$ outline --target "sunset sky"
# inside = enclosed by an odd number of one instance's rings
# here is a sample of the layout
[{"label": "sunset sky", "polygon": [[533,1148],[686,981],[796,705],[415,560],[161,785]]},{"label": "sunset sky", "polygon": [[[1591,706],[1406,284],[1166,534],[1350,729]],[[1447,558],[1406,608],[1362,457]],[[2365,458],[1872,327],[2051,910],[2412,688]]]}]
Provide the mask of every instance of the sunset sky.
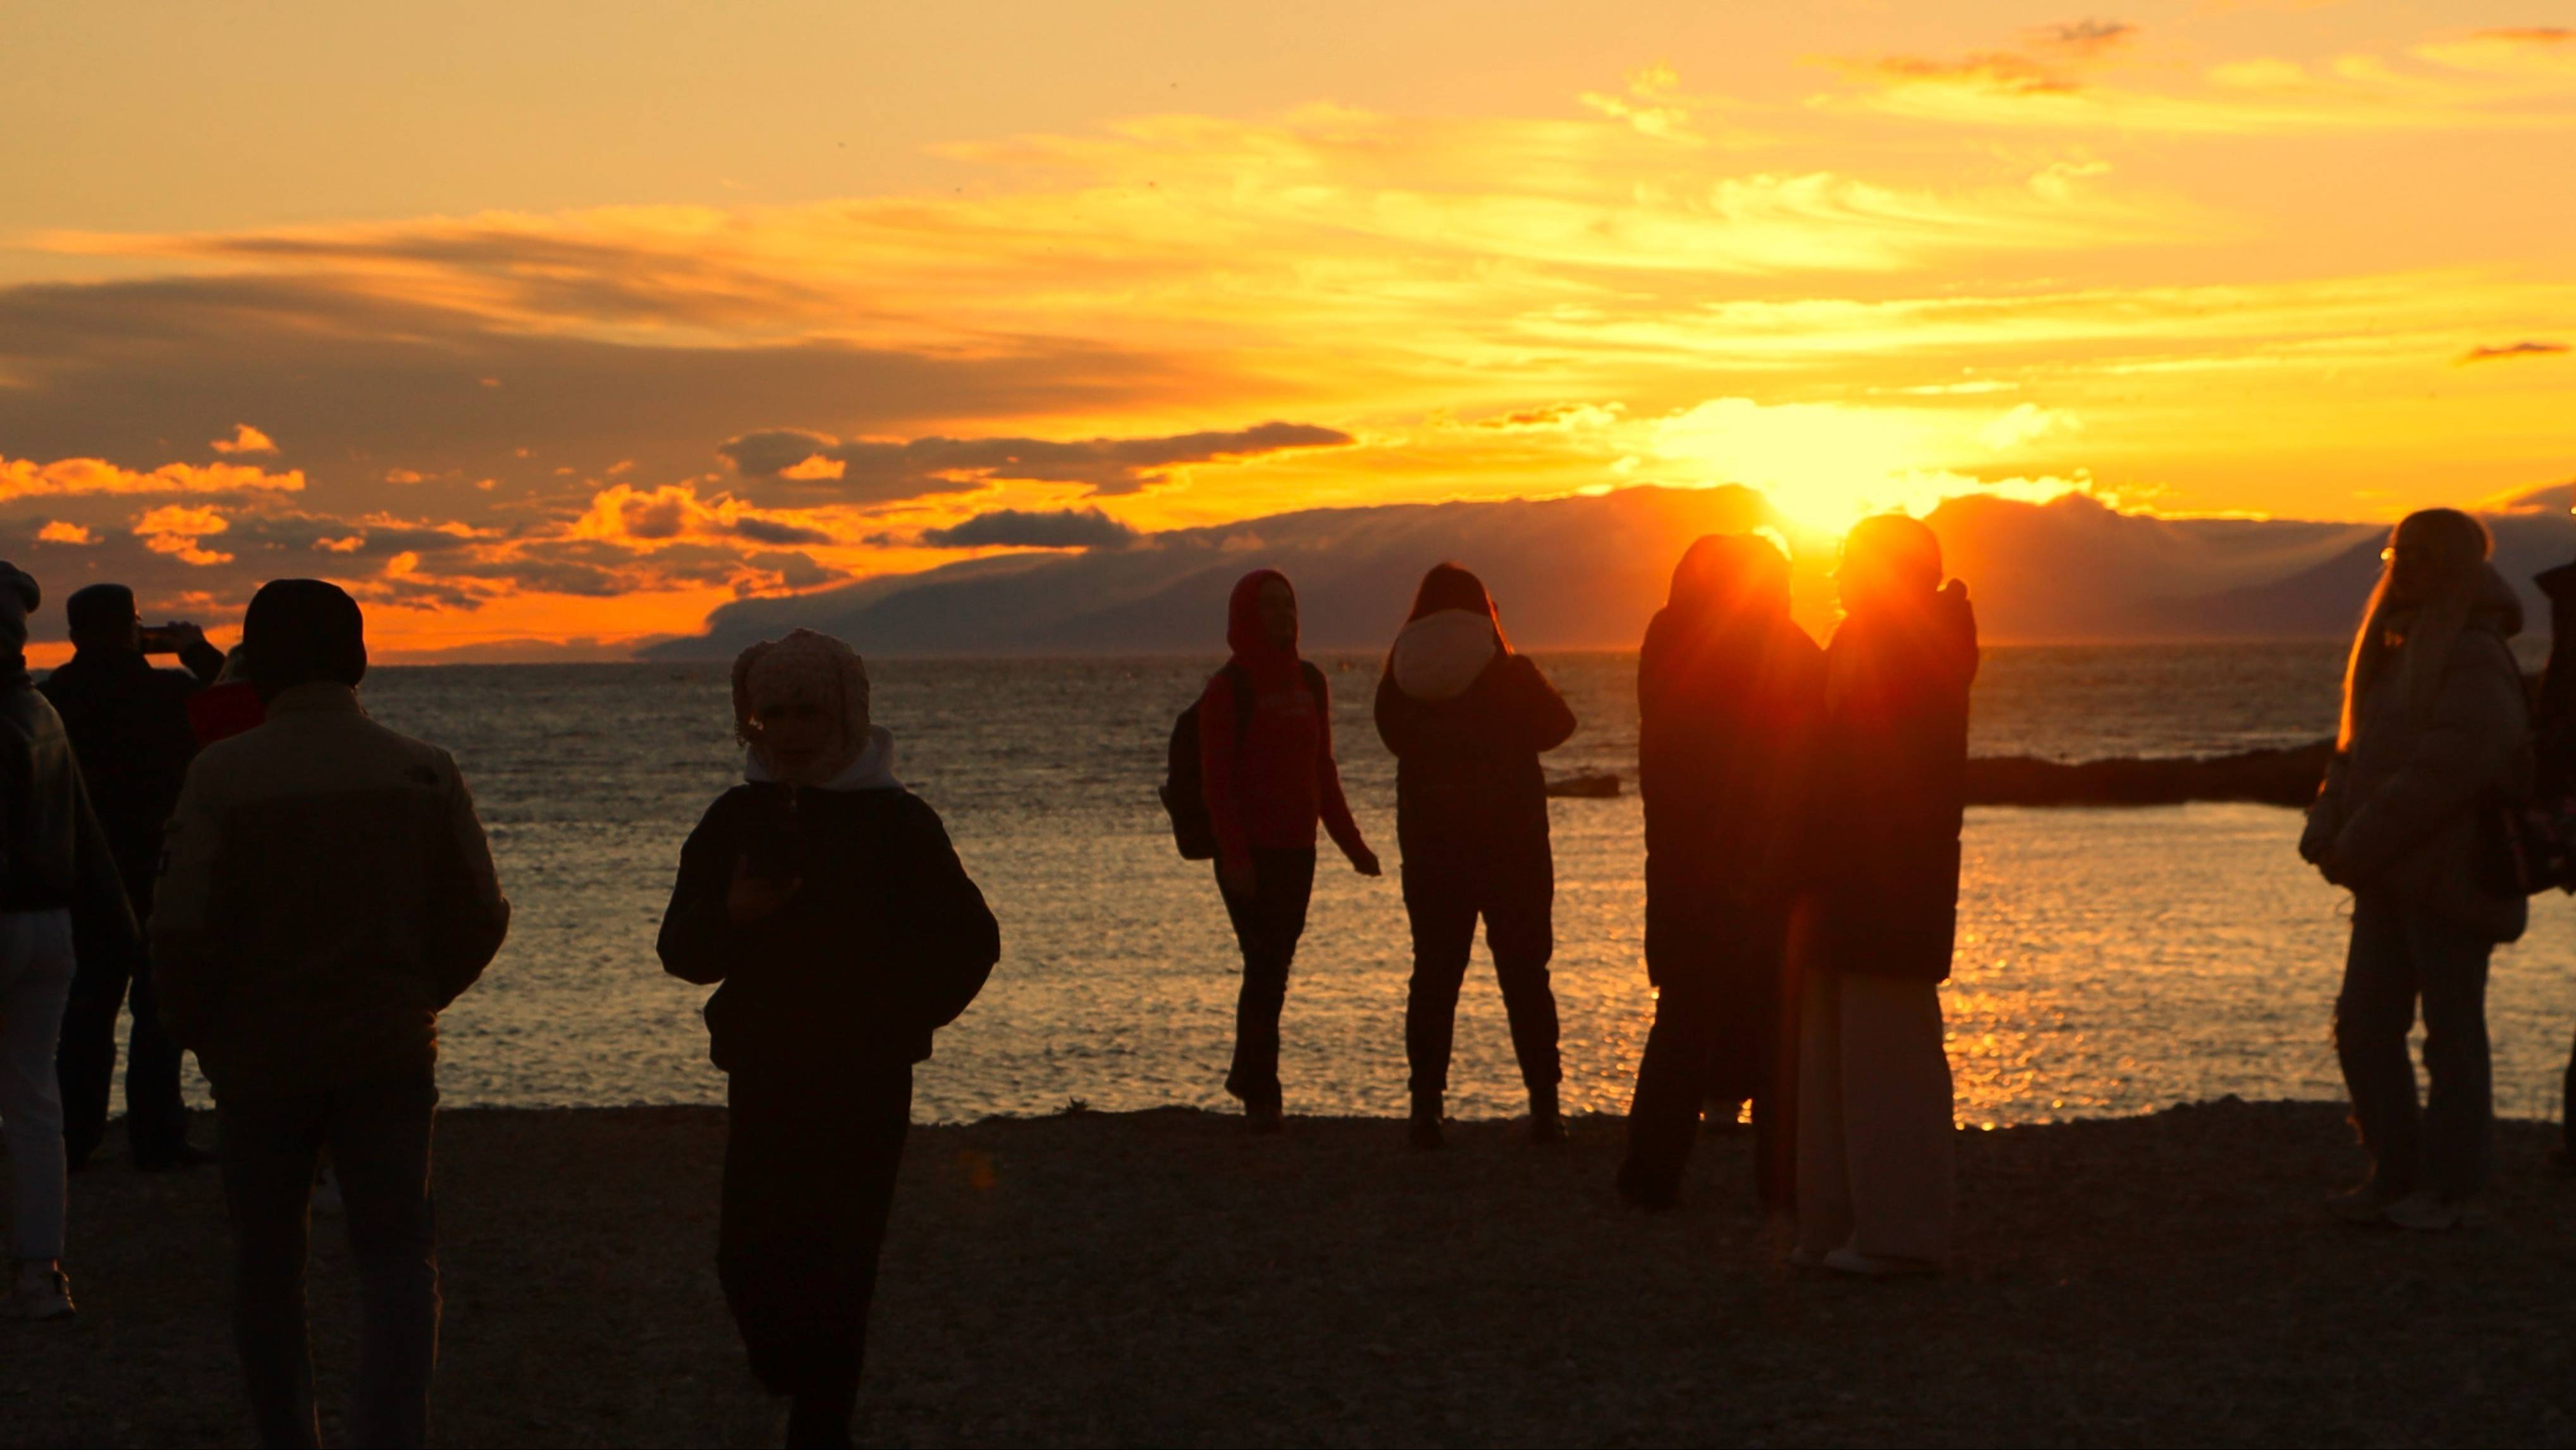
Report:
[{"label": "sunset sky", "polygon": [[387,650],[693,631],[716,604],[1115,531],[1100,520],[979,516],[1082,510],[1146,531],[1324,505],[1560,494],[1637,483],[1752,483],[1811,526],[1984,487],[2034,499],[2081,488],[2125,509],[2355,520],[2507,497],[2576,476],[2576,12],[2562,4],[2140,3],[2091,12],[2034,4],[1376,3],[514,4],[17,5],[0,14],[12,79],[0,156],[0,548],[61,594],[95,577],[135,582],[148,609],[227,624],[263,578],[320,573],[354,588]]}]

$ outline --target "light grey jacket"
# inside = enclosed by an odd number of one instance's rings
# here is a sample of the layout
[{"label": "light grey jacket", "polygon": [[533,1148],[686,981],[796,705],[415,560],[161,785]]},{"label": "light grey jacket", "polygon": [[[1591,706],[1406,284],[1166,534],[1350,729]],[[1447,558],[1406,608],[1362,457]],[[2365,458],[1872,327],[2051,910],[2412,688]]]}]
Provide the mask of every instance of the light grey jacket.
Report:
[{"label": "light grey jacket", "polygon": [[2488,880],[2489,836],[2502,828],[2493,806],[2529,795],[2534,764],[2527,701],[2520,669],[2505,641],[2520,629],[2520,609],[2507,600],[2479,610],[2456,638],[2429,710],[2412,709],[2398,683],[2406,677],[2402,645],[2360,705],[2352,750],[2336,758],[2310,814],[2301,853],[2325,868],[2331,879],[2358,892],[2383,892],[2504,943],[2519,939],[2527,925],[2527,899],[2509,884]]}]

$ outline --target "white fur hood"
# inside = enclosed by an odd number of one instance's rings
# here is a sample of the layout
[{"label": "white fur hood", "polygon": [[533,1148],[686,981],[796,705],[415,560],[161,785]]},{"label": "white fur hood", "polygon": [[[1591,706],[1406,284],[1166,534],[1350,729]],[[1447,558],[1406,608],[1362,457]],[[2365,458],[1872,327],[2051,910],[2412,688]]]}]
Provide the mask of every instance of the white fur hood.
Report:
[{"label": "white fur hood", "polygon": [[[880,724],[868,727],[868,742],[855,759],[832,779],[818,788],[831,791],[852,791],[874,789],[901,789],[901,783],[892,773],[894,742],[890,731]],[[768,783],[777,779],[755,749],[748,749],[745,758],[744,779],[751,784]]]}]

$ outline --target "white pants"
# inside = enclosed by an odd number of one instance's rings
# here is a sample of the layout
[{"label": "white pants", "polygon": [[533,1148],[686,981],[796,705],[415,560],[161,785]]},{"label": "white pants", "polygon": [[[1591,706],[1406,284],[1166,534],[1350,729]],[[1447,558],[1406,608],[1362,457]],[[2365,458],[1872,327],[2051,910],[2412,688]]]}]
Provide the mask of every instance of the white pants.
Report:
[{"label": "white pants", "polygon": [[14,1189],[14,1212],[9,1239],[11,1257],[37,1260],[60,1259],[64,1244],[66,1177],[63,1113],[55,1062],[61,1024],[75,969],[69,911],[0,913],[0,1135],[5,1137]]},{"label": "white pants", "polygon": [[1939,1263],[1950,1251],[1955,1194],[1955,1135],[1952,1090],[1937,983],[1813,969],[1806,974],[1800,1028],[1797,1206],[1799,1248],[1817,1255],[1848,1247],[1873,1256]]}]

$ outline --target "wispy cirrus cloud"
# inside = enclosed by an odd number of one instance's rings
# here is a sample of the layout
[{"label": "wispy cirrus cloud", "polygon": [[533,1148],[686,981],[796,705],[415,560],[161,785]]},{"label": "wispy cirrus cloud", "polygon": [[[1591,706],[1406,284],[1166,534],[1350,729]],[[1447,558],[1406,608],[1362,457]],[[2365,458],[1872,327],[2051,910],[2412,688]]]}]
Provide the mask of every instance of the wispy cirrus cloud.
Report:
[{"label": "wispy cirrus cloud", "polygon": [[2129,49],[2139,33],[2134,26],[2087,23],[2029,33],[2021,46],[1946,57],[1904,53],[1845,57],[1836,62],[1855,88],[1820,103],[1964,125],[2133,134],[2232,136],[2425,131],[2576,129],[2576,52],[2555,29],[2486,30],[2426,41],[2395,55],[2348,53],[2317,61],[2255,56],[2210,63],[2182,83],[2144,76],[2121,83],[2105,73],[2102,63]]}]

